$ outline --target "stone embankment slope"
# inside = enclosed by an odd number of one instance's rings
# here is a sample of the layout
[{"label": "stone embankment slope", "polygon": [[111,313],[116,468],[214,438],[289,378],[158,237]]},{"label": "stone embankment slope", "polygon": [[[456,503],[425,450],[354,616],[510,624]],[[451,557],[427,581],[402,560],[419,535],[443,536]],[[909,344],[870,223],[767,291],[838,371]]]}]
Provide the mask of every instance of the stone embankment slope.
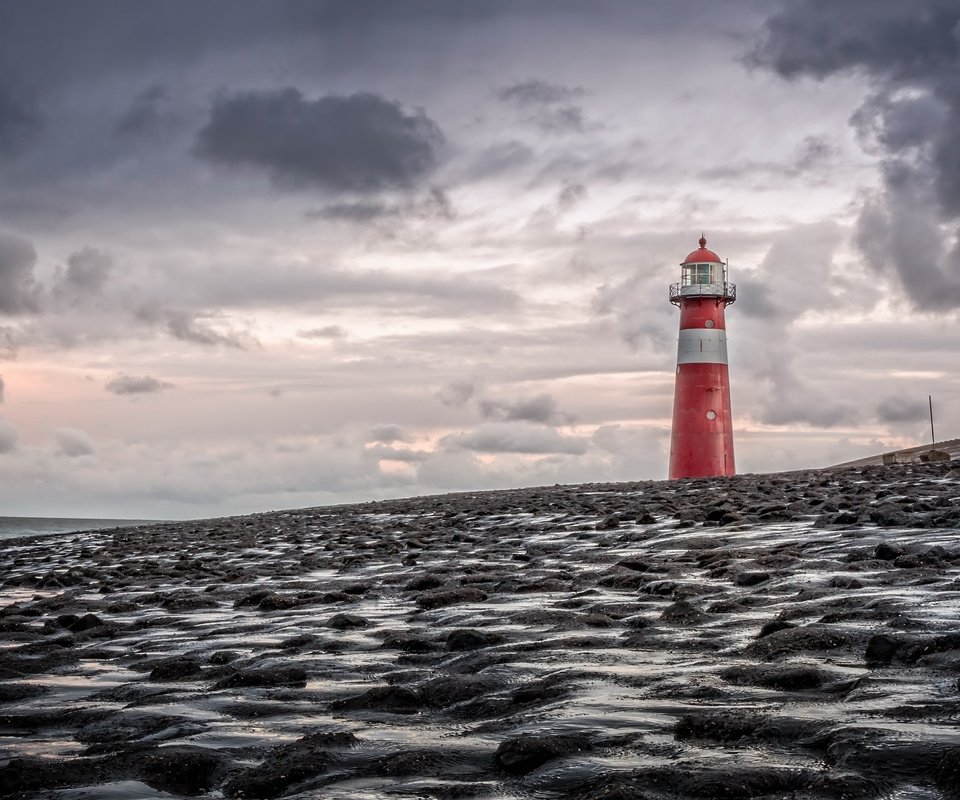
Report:
[{"label": "stone embankment slope", "polygon": [[960,483],[947,463],[688,481],[554,487],[443,496],[6,542],[0,602],[0,796],[14,798],[161,798],[195,796],[238,798],[461,798],[601,800],[678,800],[690,798],[948,798],[960,793]]},{"label": "stone embankment slope", "polygon": [[949,455],[952,461],[960,461],[960,439],[954,439],[941,442],[893,451],[843,463],[828,469],[842,469],[846,468],[883,465],[885,457],[891,457],[899,463],[909,463],[921,460],[924,455],[932,450],[940,451]]}]

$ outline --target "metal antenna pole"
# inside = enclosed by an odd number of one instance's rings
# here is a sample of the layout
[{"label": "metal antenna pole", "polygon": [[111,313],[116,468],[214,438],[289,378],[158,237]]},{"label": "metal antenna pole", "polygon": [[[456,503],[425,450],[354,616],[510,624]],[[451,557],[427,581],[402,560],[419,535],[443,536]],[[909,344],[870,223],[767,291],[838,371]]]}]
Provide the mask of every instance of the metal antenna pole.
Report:
[{"label": "metal antenna pole", "polygon": [[932,400],[932,395],[928,395],[929,408],[930,418],[931,434],[931,438],[932,446],[935,447],[936,442],[934,428],[934,422]]}]

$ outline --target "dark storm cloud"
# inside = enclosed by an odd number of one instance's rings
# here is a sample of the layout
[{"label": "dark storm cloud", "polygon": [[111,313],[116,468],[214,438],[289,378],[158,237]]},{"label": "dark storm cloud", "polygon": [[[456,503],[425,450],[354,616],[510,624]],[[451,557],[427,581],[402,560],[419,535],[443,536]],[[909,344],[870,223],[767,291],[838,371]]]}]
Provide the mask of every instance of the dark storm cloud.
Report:
[{"label": "dark storm cloud", "polygon": [[410,441],[409,437],[406,433],[399,425],[392,424],[374,426],[367,435],[367,442],[386,444],[392,444],[398,442],[405,443]]},{"label": "dark storm cloud", "polygon": [[474,397],[478,390],[478,381],[474,380],[458,380],[450,383],[441,389],[438,396],[443,405],[450,407],[461,407],[465,405]]},{"label": "dark storm cloud", "polygon": [[307,211],[305,215],[308,219],[315,219],[352,222],[357,223],[369,222],[386,217],[396,217],[401,213],[398,206],[379,201],[358,201],[356,202],[345,202],[328,204],[320,208]]},{"label": "dark storm cloud", "polygon": [[903,396],[892,396],[883,399],[877,404],[876,411],[879,421],[890,423],[907,422],[916,422],[927,418],[929,411],[928,403],[922,399]]},{"label": "dark storm cloud", "polygon": [[786,5],[766,22],[764,36],[747,59],[752,65],[768,68],[788,79],[808,76],[820,79],[847,72],[864,74],[870,79],[875,91],[850,117],[867,147],[882,155],[883,189],[864,206],[858,225],[858,243],[874,270],[898,277],[915,306],[930,310],[960,307],[960,251],[953,237],[960,218],[960,13],[956,0],[856,0],[839,4],[825,0],[801,0]]},{"label": "dark storm cloud", "polygon": [[584,90],[578,87],[568,87],[541,80],[532,79],[511,85],[500,90],[497,95],[501,100],[523,106],[538,106],[554,104],[568,101],[583,94]]},{"label": "dark storm cloud", "polygon": [[747,176],[755,176],[775,178],[796,178],[809,173],[821,172],[829,168],[837,153],[837,146],[824,137],[807,136],[797,147],[788,159],[781,161],[758,161],[750,160],[709,168],[700,173],[702,177],[712,180],[727,180],[740,181]]},{"label": "dark storm cloud", "polygon": [[0,233],[0,313],[13,314],[36,312],[40,304],[40,291],[34,276],[34,269],[37,259],[36,251],[30,242],[18,236]]},{"label": "dark storm cloud", "polygon": [[146,89],[137,96],[123,115],[118,119],[114,129],[115,133],[120,136],[132,136],[156,133],[160,131],[171,123],[170,107],[170,96],[168,91],[163,85],[154,85]]},{"label": "dark storm cloud", "polygon": [[587,127],[582,107],[569,101],[584,94],[584,90],[578,87],[568,87],[537,79],[532,79],[511,85],[500,90],[497,95],[500,100],[520,109],[525,118],[547,132],[581,132]]},{"label": "dark storm cloud", "polygon": [[467,433],[450,435],[442,438],[439,443],[443,449],[452,450],[459,449],[487,453],[551,454],[567,454],[580,455],[586,452],[589,442],[582,437],[564,436],[553,428],[517,421],[513,422],[485,423]]},{"label": "dark storm cloud", "polygon": [[58,267],[55,276],[52,293],[55,302],[59,305],[69,307],[76,307],[83,304],[90,299],[101,295],[113,269],[113,261],[109,254],[97,249],[88,247],[68,256],[66,267]]},{"label": "dark storm cloud", "polygon": [[481,400],[478,405],[481,413],[485,419],[504,421],[524,421],[551,425],[568,423],[572,420],[569,415],[560,412],[556,400],[550,395],[545,393],[528,398],[524,398],[513,401],[500,401],[488,399]]},{"label": "dark storm cloud", "polygon": [[89,455],[95,453],[95,447],[89,436],[84,431],[68,428],[62,428],[55,431],[55,436],[57,440],[57,454],[71,458]]},{"label": "dark storm cloud", "polygon": [[173,386],[173,384],[159,380],[150,376],[135,376],[124,374],[120,374],[108,382],[105,387],[108,392],[118,395],[129,395],[152,394],[160,392]]},{"label": "dark storm cloud", "polygon": [[41,115],[36,101],[23,93],[17,91],[10,87],[0,83],[0,161],[16,153],[27,144],[30,138],[41,127]]},{"label": "dark storm cloud", "polygon": [[207,346],[225,346],[238,349],[246,349],[256,342],[247,335],[231,331],[219,331],[193,313],[178,310],[166,312],[166,330],[173,338],[186,342]]},{"label": "dark storm cloud", "polygon": [[360,93],[347,96],[329,95],[313,100],[306,99],[296,88],[267,91],[251,91],[221,96],[215,101],[208,124],[197,134],[197,152],[207,160],[226,165],[264,169],[278,187],[293,188],[316,187],[329,190],[364,193],[415,186],[436,166],[443,137],[438,126],[421,111],[408,113],[397,103],[371,93]]},{"label": "dark storm cloud", "polygon": [[423,196],[401,203],[389,203],[379,200],[332,203],[306,212],[305,217],[309,219],[355,223],[365,223],[389,219],[421,219],[440,218],[449,220],[457,216],[446,191],[438,187],[431,187]]}]

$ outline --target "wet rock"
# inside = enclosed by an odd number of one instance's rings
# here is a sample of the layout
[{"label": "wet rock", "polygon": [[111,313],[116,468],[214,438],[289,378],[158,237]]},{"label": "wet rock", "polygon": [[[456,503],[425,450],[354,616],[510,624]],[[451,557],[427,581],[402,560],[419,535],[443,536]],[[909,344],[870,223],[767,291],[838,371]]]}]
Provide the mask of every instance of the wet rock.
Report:
[{"label": "wet rock", "polygon": [[77,740],[86,744],[99,747],[93,748],[102,753],[117,745],[125,746],[130,742],[150,738],[155,738],[162,732],[174,735],[189,728],[191,733],[200,731],[206,726],[193,724],[186,718],[152,713],[131,711],[105,712],[96,714],[97,718],[81,726],[75,734]]},{"label": "wet rock", "polygon": [[600,531],[605,530],[609,530],[617,528],[620,526],[620,517],[616,514],[608,514],[599,522],[595,525],[595,529]]},{"label": "wet rock", "polygon": [[950,747],[941,742],[896,738],[884,730],[858,727],[835,731],[831,734],[826,753],[826,762],[833,766],[856,769],[867,774],[891,774],[903,777],[927,778],[935,769]]},{"label": "wet rock", "polygon": [[779,631],[797,627],[796,624],[781,620],[772,620],[764,623],[757,635],[757,638],[762,638]]},{"label": "wet rock", "polygon": [[735,742],[742,739],[752,739],[756,731],[766,722],[766,718],[760,715],[726,711],[704,712],[683,715],[674,727],[674,735],[677,740],[704,739],[725,742]]},{"label": "wet rock", "polygon": [[213,686],[213,690],[242,687],[286,687],[290,686],[301,687],[306,684],[307,674],[304,669],[297,667],[278,666],[255,669],[247,669],[234,671],[218,681]]},{"label": "wet rock", "polygon": [[960,798],[960,747],[953,747],[944,753],[937,764],[934,773],[935,782],[937,787],[951,798]]},{"label": "wet rock", "polygon": [[209,657],[209,663],[213,665],[225,665],[237,660],[240,656],[240,654],[234,651],[214,651]]},{"label": "wet rock", "polygon": [[422,610],[432,610],[462,603],[472,603],[481,602],[487,599],[487,595],[481,590],[471,587],[464,587],[455,589],[439,590],[425,593],[416,597],[415,602]]},{"label": "wet rock", "polygon": [[385,649],[395,649],[408,654],[427,654],[439,650],[439,644],[426,638],[418,636],[411,636],[392,634],[385,637],[381,646]]},{"label": "wet rock", "polygon": [[172,612],[180,612],[217,607],[220,603],[213,597],[186,590],[182,590],[163,594],[158,603],[165,609]]},{"label": "wet rock", "polygon": [[577,735],[549,735],[525,734],[518,737],[501,742],[494,757],[497,767],[503,771],[513,775],[520,775],[528,773],[552,759],[578,752],[588,751],[593,748],[587,736]]},{"label": "wet rock", "polygon": [[101,782],[108,773],[104,762],[100,759],[64,759],[47,757],[28,756],[12,758],[0,769],[0,798],[14,795],[18,798],[36,797],[37,791]]},{"label": "wet rock", "polygon": [[488,676],[462,675],[444,675],[433,679],[420,686],[417,691],[418,697],[422,702],[431,707],[441,709],[446,709],[452,706],[472,700],[481,695],[502,688],[502,682]]},{"label": "wet rock", "polygon": [[911,527],[913,522],[913,518],[898,506],[893,504],[885,504],[871,509],[868,513],[869,520],[881,527]]},{"label": "wet rock", "polygon": [[247,798],[271,798],[286,794],[288,789],[295,786],[299,789],[308,788],[310,779],[323,775],[338,759],[338,751],[356,743],[357,739],[350,733],[318,733],[305,736],[293,743],[274,748],[261,764],[234,775],[223,787],[223,792],[226,797]]},{"label": "wet rock", "polygon": [[737,573],[734,578],[734,584],[741,587],[752,587],[769,580],[771,576],[768,572],[757,571]]},{"label": "wet rock", "polygon": [[666,608],[661,614],[661,619],[667,622],[685,625],[696,624],[703,621],[705,614],[686,600],[679,600]]},{"label": "wet rock", "polygon": [[840,679],[814,666],[806,665],[779,665],[773,666],[757,665],[734,667],[721,671],[720,676],[736,685],[750,685],[790,692],[818,689],[831,682]]},{"label": "wet rock", "polygon": [[160,791],[179,795],[196,796],[212,791],[217,786],[224,775],[229,763],[225,757],[208,748],[181,746],[172,746],[142,755],[141,780],[149,786]]},{"label": "wet rock", "polygon": [[5,682],[0,684],[0,704],[5,703],[15,702],[39,696],[50,690],[45,686],[26,683],[9,683]]},{"label": "wet rock", "polygon": [[905,551],[903,547],[886,542],[881,542],[875,549],[874,554],[874,558],[885,561],[892,561],[898,557],[904,555]]},{"label": "wet rock", "polygon": [[815,624],[780,630],[755,641],[746,647],[746,653],[763,658],[777,658],[798,653],[834,650],[846,646],[849,642],[848,636],[841,630]]},{"label": "wet rock", "polygon": [[421,591],[436,589],[444,586],[445,581],[441,576],[430,574],[416,576],[406,583],[404,588],[408,590]]},{"label": "wet rock", "polygon": [[372,710],[403,714],[417,713],[423,706],[424,702],[420,693],[408,687],[400,686],[381,686],[372,688],[359,695],[333,701],[330,705],[331,710]]},{"label": "wet rock", "polygon": [[151,681],[159,681],[178,680],[195,677],[202,673],[202,666],[195,658],[174,658],[160,663],[153,667],[149,676]]},{"label": "wet rock", "polygon": [[451,651],[462,651],[478,649],[498,644],[504,641],[502,636],[493,632],[480,631],[471,629],[458,629],[449,633],[445,640],[446,648]]},{"label": "wet rock", "polygon": [[423,775],[435,773],[442,770],[448,760],[448,756],[442,751],[427,749],[419,749],[392,753],[377,760],[372,769],[373,774],[385,776]]},{"label": "wet rock", "polygon": [[896,638],[883,634],[878,634],[871,637],[868,642],[865,653],[865,659],[868,665],[883,665],[890,664],[902,645],[902,641]]},{"label": "wet rock", "polygon": [[338,613],[326,621],[326,626],[339,630],[356,629],[368,627],[370,624],[369,620],[362,616],[344,613]]},{"label": "wet rock", "polygon": [[87,631],[105,626],[107,624],[100,618],[90,612],[81,616],[73,614],[66,614],[58,616],[56,621],[59,626],[67,629],[75,633]]}]

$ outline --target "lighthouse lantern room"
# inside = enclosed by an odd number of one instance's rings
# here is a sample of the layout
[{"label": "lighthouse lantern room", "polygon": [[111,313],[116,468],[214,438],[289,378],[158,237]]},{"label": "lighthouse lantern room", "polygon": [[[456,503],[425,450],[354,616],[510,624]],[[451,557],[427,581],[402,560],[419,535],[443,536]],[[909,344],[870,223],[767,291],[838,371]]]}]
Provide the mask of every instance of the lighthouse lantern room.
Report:
[{"label": "lighthouse lantern room", "polygon": [[733,475],[735,471],[724,308],[736,301],[736,286],[727,280],[727,265],[713,251],[706,249],[706,238],[701,236],[698,249],[690,253],[681,264],[681,281],[670,286],[670,302],[680,307],[680,323],[669,471],[670,479]]}]

